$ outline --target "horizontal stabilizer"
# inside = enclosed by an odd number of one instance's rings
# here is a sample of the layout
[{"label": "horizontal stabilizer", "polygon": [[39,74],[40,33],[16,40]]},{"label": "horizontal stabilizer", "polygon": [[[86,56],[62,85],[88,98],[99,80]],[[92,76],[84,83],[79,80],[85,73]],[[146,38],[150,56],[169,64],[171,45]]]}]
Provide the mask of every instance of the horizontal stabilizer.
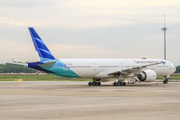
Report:
[{"label": "horizontal stabilizer", "polygon": [[10,62],[6,62],[6,64],[10,64],[21,65],[27,66],[29,64],[21,63]]},{"label": "horizontal stabilizer", "polygon": [[52,68],[57,61],[51,61],[40,65],[39,66],[43,68]]}]

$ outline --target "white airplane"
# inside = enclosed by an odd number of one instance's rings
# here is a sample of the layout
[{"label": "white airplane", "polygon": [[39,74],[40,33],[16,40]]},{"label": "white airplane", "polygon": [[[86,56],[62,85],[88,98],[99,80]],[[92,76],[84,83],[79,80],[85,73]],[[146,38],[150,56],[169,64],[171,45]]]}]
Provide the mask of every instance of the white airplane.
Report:
[{"label": "white airplane", "polygon": [[111,78],[116,78],[116,82],[114,82],[113,86],[125,86],[128,82],[132,81],[136,81],[149,82],[155,81],[157,76],[164,76],[164,83],[168,83],[168,76],[173,73],[174,73],[176,69],[174,65],[174,64],[169,61],[160,59],[55,59],[55,58],[52,54],[39,36],[34,29],[35,28],[30,27],[29,29],[35,48],[38,53],[41,60],[41,61],[36,62],[28,63],[28,67],[38,70],[53,74],[59,76],[69,78],[92,78],[93,80],[94,81],[88,83],[89,86],[100,86],[101,82],[105,82],[111,80]]}]

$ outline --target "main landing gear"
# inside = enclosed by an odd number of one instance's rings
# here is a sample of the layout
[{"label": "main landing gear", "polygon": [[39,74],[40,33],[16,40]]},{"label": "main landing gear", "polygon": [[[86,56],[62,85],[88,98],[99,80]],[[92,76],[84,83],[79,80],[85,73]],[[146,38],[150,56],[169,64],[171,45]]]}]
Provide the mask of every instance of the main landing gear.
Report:
[{"label": "main landing gear", "polygon": [[91,86],[101,86],[101,84],[100,80],[101,79],[93,78],[93,82],[89,82],[88,85]]},{"label": "main landing gear", "polygon": [[167,77],[168,76],[164,76],[163,82],[164,84],[168,84],[168,80],[169,81]]},{"label": "main landing gear", "polygon": [[126,86],[126,82],[122,82],[118,81],[119,82],[115,82],[114,81],[113,86]]},{"label": "main landing gear", "polygon": [[101,82],[92,81],[94,82],[89,82],[88,85],[91,86],[101,86]]}]

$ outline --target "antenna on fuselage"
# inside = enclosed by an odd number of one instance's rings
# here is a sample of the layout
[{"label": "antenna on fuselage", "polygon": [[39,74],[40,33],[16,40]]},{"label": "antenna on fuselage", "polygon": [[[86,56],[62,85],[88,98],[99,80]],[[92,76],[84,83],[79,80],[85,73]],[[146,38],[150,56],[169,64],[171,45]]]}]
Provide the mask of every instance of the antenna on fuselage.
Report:
[{"label": "antenna on fuselage", "polygon": [[165,15],[164,13],[164,28],[160,28],[162,29],[163,32],[164,30],[164,60],[166,60],[166,30],[168,30],[165,26],[166,26],[165,23]]}]

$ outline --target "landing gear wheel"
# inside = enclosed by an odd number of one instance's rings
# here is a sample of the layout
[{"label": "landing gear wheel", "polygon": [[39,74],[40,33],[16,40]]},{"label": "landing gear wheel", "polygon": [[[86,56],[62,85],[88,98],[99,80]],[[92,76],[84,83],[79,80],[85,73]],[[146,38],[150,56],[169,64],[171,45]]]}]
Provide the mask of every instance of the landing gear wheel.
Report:
[{"label": "landing gear wheel", "polygon": [[92,82],[89,82],[88,85],[91,86],[92,84]]},{"label": "landing gear wheel", "polygon": [[117,86],[121,86],[121,82],[117,82]]},{"label": "landing gear wheel", "polygon": [[101,86],[101,82],[97,82],[97,85],[100,86]]},{"label": "landing gear wheel", "polygon": [[97,86],[97,82],[95,82],[95,86]]},{"label": "landing gear wheel", "polygon": [[95,86],[95,82],[92,82],[92,86]]},{"label": "landing gear wheel", "polygon": [[126,86],[126,82],[121,83],[124,85],[122,86]]},{"label": "landing gear wheel", "polygon": [[112,84],[115,86],[117,86],[117,83],[115,82]]},{"label": "landing gear wheel", "polygon": [[123,86],[123,82],[122,83],[121,81],[120,86]]}]

